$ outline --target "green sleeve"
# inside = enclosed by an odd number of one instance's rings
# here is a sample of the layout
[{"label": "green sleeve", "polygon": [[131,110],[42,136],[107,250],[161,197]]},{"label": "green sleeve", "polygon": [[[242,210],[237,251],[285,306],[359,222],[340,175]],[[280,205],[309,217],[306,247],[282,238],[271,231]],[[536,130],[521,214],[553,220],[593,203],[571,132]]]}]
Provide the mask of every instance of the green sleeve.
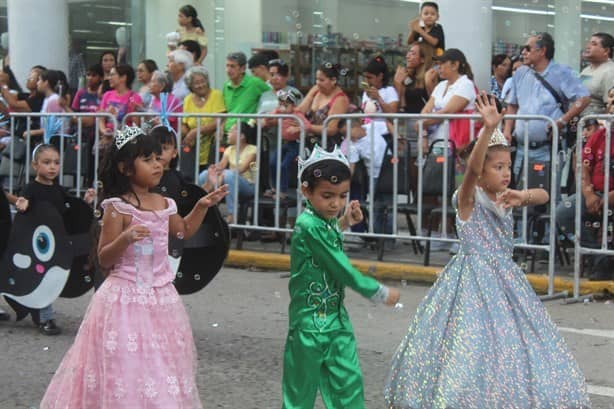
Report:
[{"label": "green sleeve", "polygon": [[305,235],[304,234],[305,243],[311,250],[315,261],[330,277],[351,288],[366,298],[370,298],[376,293],[380,286],[379,282],[372,277],[366,276],[352,266],[348,258],[343,251],[341,247],[336,245],[335,240],[331,240],[323,229],[316,226],[309,226]]}]

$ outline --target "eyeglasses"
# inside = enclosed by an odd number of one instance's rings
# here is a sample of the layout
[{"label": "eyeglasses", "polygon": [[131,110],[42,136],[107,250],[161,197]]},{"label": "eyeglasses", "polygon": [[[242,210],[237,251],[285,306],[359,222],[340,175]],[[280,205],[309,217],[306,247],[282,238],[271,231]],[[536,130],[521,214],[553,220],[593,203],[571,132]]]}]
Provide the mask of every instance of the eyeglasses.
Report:
[{"label": "eyeglasses", "polygon": [[541,47],[526,45],[523,48],[522,46],[521,52],[531,52],[533,49],[536,50],[540,49]]},{"label": "eyeglasses", "polygon": [[268,62],[268,65],[269,67],[274,65],[285,66],[283,67],[287,66],[287,63],[282,59],[273,59]]}]

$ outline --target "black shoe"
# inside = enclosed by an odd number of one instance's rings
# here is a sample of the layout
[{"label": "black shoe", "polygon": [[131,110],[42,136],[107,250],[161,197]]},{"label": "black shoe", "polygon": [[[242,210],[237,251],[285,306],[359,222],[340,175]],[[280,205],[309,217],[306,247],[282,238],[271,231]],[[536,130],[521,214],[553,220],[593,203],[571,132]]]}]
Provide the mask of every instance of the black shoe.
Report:
[{"label": "black shoe", "polygon": [[11,317],[9,313],[8,313],[2,309],[0,309],[0,321],[6,321],[10,320]]},{"label": "black shoe", "polygon": [[47,335],[57,335],[61,333],[61,328],[56,325],[54,320],[52,319],[45,322],[41,322],[39,325],[39,329],[42,334]]}]

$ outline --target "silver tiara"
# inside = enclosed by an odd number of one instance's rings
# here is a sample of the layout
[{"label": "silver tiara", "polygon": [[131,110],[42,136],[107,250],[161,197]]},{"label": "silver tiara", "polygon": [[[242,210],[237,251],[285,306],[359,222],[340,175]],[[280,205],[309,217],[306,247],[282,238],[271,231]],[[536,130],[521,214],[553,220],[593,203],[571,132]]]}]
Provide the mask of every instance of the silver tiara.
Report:
[{"label": "silver tiara", "polygon": [[496,128],[491,135],[488,147],[501,145],[503,146],[507,146],[509,145],[507,140],[501,131],[497,128]]},{"label": "silver tiara", "polygon": [[337,145],[335,145],[333,151],[329,152],[322,148],[316,144],[313,150],[308,158],[304,160],[299,157],[298,164],[298,179],[300,182],[303,171],[310,166],[319,162],[326,160],[334,160],[340,162],[349,168],[350,166],[349,162],[347,158],[342,152]]},{"label": "silver tiara", "polygon": [[139,135],[143,135],[144,131],[140,127],[136,126],[126,126],[123,130],[117,131],[114,141],[117,149],[119,150],[129,142],[136,139]]}]

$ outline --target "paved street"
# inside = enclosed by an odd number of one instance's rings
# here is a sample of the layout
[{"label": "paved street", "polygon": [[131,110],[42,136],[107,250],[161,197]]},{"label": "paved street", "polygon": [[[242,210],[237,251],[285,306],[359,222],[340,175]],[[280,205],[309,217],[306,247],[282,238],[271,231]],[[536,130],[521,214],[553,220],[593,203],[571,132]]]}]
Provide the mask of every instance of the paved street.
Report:
[{"label": "paved street", "polygon": [[[287,275],[283,273],[228,269],[223,270],[208,288],[195,295],[183,297],[191,318],[200,359],[198,383],[205,408],[280,408],[282,354],[287,325]],[[91,297],[91,293],[74,300],[60,299],[55,305],[63,334],[57,337],[40,336],[30,322],[0,323],[0,409],[29,408],[37,406],[53,373],[73,339],[85,309]],[[559,300],[547,303],[548,311],[558,325],[586,375],[594,409],[614,408],[614,302],[598,302],[585,305],[562,305]],[[403,336],[419,302],[428,290],[427,286],[391,284],[400,287],[404,308],[398,311],[381,306],[376,306],[349,290],[346,305],[352,318],[357,337],[364,376],[368,408],[383,408],[382,388],[392,354]]]}]

